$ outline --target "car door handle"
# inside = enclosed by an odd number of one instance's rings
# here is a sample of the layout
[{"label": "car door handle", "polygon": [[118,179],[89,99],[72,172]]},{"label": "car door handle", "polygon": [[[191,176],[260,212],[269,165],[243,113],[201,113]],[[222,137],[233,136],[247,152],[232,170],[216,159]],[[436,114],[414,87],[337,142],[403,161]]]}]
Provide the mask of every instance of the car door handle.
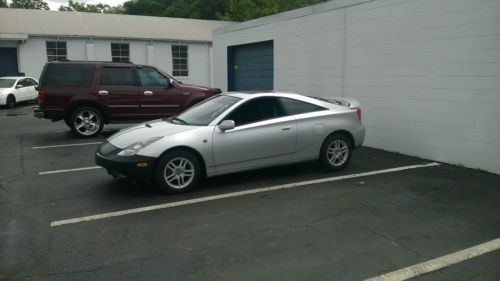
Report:
[{"label": "car door handle", "polygon": [[154,94],[153,93],[152,91],[144,91],[144,95],[150,96]]},{"label": "car door handle", "polygon": [[287,127],[280,129],[286,131],[284,130],[289,130],[292,128],[290,127]]},{"label": "car door handle", "polygon": [[103,95],[107,95],[110,93],[106,90],[101,90],[97,93],[100,95],[105,96]]}]

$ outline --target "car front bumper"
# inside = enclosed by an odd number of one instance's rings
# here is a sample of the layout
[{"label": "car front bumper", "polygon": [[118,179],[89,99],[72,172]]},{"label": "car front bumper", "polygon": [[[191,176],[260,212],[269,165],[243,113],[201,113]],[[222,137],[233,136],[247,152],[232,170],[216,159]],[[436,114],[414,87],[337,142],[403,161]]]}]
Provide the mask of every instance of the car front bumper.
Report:
[{"label": "car front bumper", "polygon": [[120,156],[116,154],[122,150],[117,148],[107,153],[103,153],[102,148],[105,145],[110,146],[110,143],[103,143],[98,149],[95,154],[95,163],[99,166],[105,168],[110,175],[119,180],[138,183],[151,183],[153,178],[154,165],[156,161],[156,158],[138,155],[130,156]]}]

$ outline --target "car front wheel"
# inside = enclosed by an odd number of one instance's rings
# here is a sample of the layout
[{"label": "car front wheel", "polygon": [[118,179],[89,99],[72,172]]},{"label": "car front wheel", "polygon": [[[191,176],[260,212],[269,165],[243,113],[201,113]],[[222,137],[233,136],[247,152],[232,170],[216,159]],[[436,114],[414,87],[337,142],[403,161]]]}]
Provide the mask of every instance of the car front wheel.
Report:
[{"label": "car front wheel", "polygon": [[154,176],[156,185],[162,192],[171,193],[181,193],[189,191],[197,185],[201,175],[201,169],[199,161],[191,152],[183,150],[179,150],[177,151],[173,151],[166,154],[160,159],[156,167]]},{"label": "car front wheel", "polygon": [[338,134],[334,133],[327,138],[324,143],[322,147],[320,157],[320,161],[326,169],[333,171],[340,170],[346,167],[349,162],[351,158],[352,150],[352,145],[350,141],[346,136],[342,134]]},{"label": "car front wheel", "polygon": [[8,96],[6,102],[6,106],[9,108],[14,108],[16,105],[16,100],[15,98],[12,94]]},{"label": "car front wheel", "polygon": [[96,109],[92,107],[80,107],[73,111],[70,118],[69,123],[70,127],[75,134],[80,137],[88,138],[97,136],[101,131],[104,124],[102,116],[100,112]]}]

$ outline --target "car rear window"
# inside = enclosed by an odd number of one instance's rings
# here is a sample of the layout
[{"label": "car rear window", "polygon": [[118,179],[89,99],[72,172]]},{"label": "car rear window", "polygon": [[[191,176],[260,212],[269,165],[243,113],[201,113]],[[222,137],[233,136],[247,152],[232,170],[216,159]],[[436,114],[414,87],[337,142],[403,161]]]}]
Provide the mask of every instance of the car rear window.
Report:
[{"label": "car rear window", "polygon": [[41,80],[41,86],[48,87],[88,87],[92,84],[92,79],[95,69],[94,65],[61,64],[60,64],[49,64],[46,69]]},{"label": "car rear window", "polygon": [[287,98],[280,98],[280,100],[284,107],[288,115],[293,115],[312,112],[324,110],[326,110],[325,108],[312,104],[309,103],[296,100]]}]

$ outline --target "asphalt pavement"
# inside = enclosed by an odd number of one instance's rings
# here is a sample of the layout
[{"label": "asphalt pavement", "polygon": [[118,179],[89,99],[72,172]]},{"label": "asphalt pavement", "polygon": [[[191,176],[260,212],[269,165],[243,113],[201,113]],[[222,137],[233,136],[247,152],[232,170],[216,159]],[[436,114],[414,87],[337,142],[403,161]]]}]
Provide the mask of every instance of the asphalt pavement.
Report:
[{"label": "asphalt pavement", "polygon": [[[0,280],[363,280],[449,254],[500,237],[500,175],[445,164],[390,171],[386,169],[433,163],[432,161],[365,147],[355,151],[350,167],[340,172],[324,172],[316,162],[312,162],[216,177],[204,180],[200,187],[187,194],[177,195],[162,195],[153,186],[129,184],[115,181],[102,169],[95,168],[93,154],[99,142],[127,125],[107,125],[100,137],[92,139],[77,139],[63,123],[37,119],[32,116],[29,103],[11,109],[0,108]],[[415,280],[500,280],[500,250],[488,253],[415,278]],[[50,226],[54,222],[181,201],[193,203],[57,226]],[[333,177],[333,180],[224,198],[229,194]],[[215,200],[200,202],[196,199],[221,196]],[[360,174],[372,171],[386,171],[370,175]]]}]

